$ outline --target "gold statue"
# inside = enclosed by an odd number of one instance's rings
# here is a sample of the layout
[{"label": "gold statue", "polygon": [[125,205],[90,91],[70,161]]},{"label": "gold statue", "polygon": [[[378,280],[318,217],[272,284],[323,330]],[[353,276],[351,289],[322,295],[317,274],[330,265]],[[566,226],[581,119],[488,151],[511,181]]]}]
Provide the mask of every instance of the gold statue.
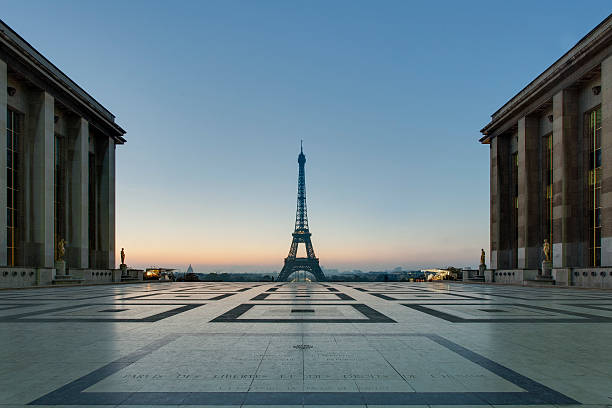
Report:
[{"label": "gold statue", "polygon": [[551,260],[550,255],[551,249],[550,244],[547,239],[544,239],[543,249],[544,259],[545,262],[550,262]]},{"label": "gold statue", "polygon": [[64,260],[65,252],[65,246],[67,243],[63,238],[58,242],[57,247],[57,259],[58,261],[62,261]]},{"label": "gold statue", "polygon": [[122,265],[125,264],[125,252],[123,247],[121,250],[121,263]]},{"label": "gold statue", "polygon": [[485,253],[484,249],[481,249],[480,264],[481,265],[485,265]]}]

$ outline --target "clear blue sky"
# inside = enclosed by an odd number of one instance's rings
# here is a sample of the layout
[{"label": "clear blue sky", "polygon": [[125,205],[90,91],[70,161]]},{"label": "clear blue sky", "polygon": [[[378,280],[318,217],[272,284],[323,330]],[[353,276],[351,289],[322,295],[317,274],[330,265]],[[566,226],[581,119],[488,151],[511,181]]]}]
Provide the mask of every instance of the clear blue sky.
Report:
[{"label": "clear blue sky", "polygon": [[183,267],[192,262],[196,270],[279,270],[289,248],[295,215],[298,142],[304,139],[309,217],[315,250],[325,268],[366,269],[477,264],[481,247],[489,246],[489,147],[478,144],[479,129],[488,122],[490,115],[612,12],[611,1],[416,2],[406,1],[1,1],[0,17],[117,116],[117,122],[127,130],[127,144],[117,148],[117,246],[126,248],[128,263],[135,266],[163,265]]}]

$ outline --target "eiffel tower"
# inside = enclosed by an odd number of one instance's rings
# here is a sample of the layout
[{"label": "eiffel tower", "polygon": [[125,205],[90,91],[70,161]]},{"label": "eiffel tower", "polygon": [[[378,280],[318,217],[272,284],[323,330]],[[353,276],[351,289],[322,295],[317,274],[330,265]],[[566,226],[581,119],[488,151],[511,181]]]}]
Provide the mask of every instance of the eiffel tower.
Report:
[{"label": "eiffel tower", "polygon": [[[319,260],[315,255],[311,240],[311,233],[309,232],[306,203],[305,180],[305,164],[306,160],[301,143],[301,149],[298,159],[299,168],[298,183],[297,209],[296,214],[295,229],[292,235],[293,239],[288,256],[285,260],[284,266],[278,277],[277,281],[286,281],[293,272],[300,271],[307,271],[313,274],[317,281],[324,281],[325,277],[319,265]],[[305,243],[307,257],[296,257],[299,243]]]}]

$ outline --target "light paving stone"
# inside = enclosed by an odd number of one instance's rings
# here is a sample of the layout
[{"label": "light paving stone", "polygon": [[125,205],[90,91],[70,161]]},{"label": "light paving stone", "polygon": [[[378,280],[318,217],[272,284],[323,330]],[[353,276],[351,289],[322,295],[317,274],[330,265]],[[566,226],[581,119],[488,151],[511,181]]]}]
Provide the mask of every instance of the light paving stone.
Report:
[{"label": "light paving stone", "polygon": [[612,292],[548,288],[513,288],[445,283],[283,284],[274,292],[266,292],[278,284],[216,283],[149,283],[140,285],[0,291],[0,342],[5,346],[0,349],[0,403],[35,406],[84,406],[104,402],[111,406],[191,406],[327,406],[472,406],[568,406],[572,402],[601,406],[612,403],[612,355],[597,350],[607,350],[612,333],[612,314],[601,308],[612,307]]}]

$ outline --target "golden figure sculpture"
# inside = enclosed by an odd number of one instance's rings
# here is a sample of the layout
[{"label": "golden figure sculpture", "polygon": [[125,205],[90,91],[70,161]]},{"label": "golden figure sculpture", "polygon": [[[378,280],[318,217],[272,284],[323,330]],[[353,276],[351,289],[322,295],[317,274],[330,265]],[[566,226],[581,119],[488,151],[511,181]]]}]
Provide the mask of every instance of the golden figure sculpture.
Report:
[{"label": "golden figure sculpture", "polygon": [[544,259],[545,262],[549,262],[551,261],[550,254],[551,251],[550,244],[547,239],[544,239],[543,249]]},{"label": "golden figure sculpture", "polygon": [[58,242],[57,247],[57,259],[58,261],[62,261],[64,260],[65,252],[65,246],[67,243],[63,238]]},{"label": "golden figure sculpture", "polygon": [[485,265],[485,253],[484,249],[481,249],[480,264],[481,265]]},{"label": "golden figure sculpture", "polygon": [[123,247],[121,250],[121,263],[122,265],[125,264],[125,252]]}]

